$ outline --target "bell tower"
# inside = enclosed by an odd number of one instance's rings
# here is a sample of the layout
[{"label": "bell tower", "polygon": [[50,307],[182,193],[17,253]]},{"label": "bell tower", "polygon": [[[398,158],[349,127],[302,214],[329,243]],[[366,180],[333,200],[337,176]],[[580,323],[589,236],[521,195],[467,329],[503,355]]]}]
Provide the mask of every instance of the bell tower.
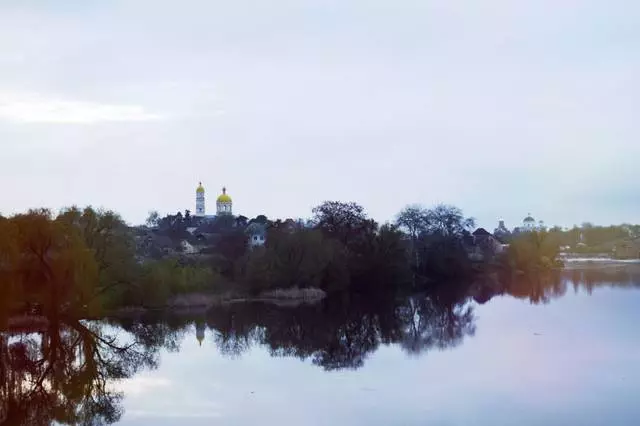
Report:
[{"label": "bell tower", "polygon": [[195,215],[198,216],[205,216],[205,192],[204,188],[200,182],[196,190],[196,204]]}]

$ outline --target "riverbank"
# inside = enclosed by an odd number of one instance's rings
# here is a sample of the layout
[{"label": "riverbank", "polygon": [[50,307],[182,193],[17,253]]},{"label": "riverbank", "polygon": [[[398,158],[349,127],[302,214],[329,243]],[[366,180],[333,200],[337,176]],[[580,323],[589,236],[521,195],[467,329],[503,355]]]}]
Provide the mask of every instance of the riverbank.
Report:
[{"label": "riverbank", "polygon": [[113,317],[125,317],[134,316],[151,311],[165,311],[192,313],[204,312],[216,306],[238,303],[249,303],[253,302],[268,303],[279,306],[296,306],[304,304],[314,304],[319,302],[327,296],[323,290],[316,288],[293,288],[289,289],[277,289],[270,291],[262,292],[255,296],[234,292],[228,292],[220,294],[198,293],[190,293],[176,296],[170,299],[165,305],[152,307],[136,306],[124,307],[108,312],[106,316]]},{"label": "riverbank", "polygon": [[[221,294],[197,293],[189,293],[173,297],[163,306],[128,306],[110,310],[99,316],[84,316],[88,320],[97,320],[105,318],[135,318],[151,312],[169,312],[177,314],[202,314],[214,307],[238,303],[266,303],[281,307],[294,307],[306,304],[315,304],[323,300],[328,295],[323,290],[316,288],[292,288],[288,289],[277,289],[260,293],[256,296],[251,296],[235,292],[228,292]],[[39,315],[20,315],[11,317],[7,320],[6,331],[13,333],[36,332],[45,330],[49,323],[46,317]]]},{"label": "riverbank", "polygon": [[560,258],[564,263],[564,269],[602,268],[609,267],[620,267],[636,265],[640,266],[640,259],[616,259],[606,254],[596,254],[592,255],[576,254],[563,254]]}]

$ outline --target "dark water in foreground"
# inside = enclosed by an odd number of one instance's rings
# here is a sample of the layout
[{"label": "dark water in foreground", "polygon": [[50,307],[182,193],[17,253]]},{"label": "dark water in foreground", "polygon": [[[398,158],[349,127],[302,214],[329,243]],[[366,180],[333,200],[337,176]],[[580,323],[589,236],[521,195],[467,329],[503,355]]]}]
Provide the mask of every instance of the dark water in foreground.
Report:
[{"label": "dark water in foreground", "polygon": [[329,301],[319,306],[291,308],[257,305],[236,305],[191,318],[166,318],[141,324],[137,322],[65,324],[41,334],[16,334],[2,337],[2,420],[7,424],[45,424],[54,419],[66,422],[118,421],[123,425],[251,425],[255,424],[310,425],[640,425],[640,275],[626,266],[624,270],[566,271],[558,280],[542,283],[519,283],[500,295],[477,291],[474,298],[417,295],[399,301]]}]

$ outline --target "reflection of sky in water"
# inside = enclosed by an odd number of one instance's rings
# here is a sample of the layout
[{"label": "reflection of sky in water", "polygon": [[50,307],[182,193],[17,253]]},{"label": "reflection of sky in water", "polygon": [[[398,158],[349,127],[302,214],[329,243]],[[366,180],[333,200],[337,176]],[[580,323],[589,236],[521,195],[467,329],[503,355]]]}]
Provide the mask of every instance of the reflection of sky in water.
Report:
[{"label": "reflection of sky in water", "polygon": [[122,424],[140,425],[191,424],[250,425],[254,424],[307,425],[385,425],[396,424],[425,425],[636,425],[640,416],[640,334],[637,328],[640,321],[640,291],[598,288],[590,295],[568,291],[565,297],[553,300],[548,305],[534,305],[508,296],[495,298],[476,309],[477,332],[455,349],[443,351],[433,350],[419,357],[409,357],[397,346],[384,346],[368,357],[363,367],[355,371],[326,372],[321,368],[294,358],[272,358],[264,348],[253,348],[238,359],[231,359],[218,353],[209,330],[200,348],[194,334],[184,341],[180,353],[164,353],[158,370],[140,374],[120,385],[127,395]]}]

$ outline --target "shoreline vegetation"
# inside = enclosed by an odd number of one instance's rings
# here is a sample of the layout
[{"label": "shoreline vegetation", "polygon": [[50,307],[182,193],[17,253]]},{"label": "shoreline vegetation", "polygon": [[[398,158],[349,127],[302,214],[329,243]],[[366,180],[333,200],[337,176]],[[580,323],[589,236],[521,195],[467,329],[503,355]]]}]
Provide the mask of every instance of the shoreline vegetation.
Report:
[{"label": "shoreline vegetation", "polygon": [[[470,294],[478,282],[493,281],[495,289],[504,288],[518,276],[537,276],[552,273],[572,260],[563,253],[573,244],[576,253],[589,253],[584,238],[596,240],[598,247],[607,246],[607,241],[640,232],[640,228],[628,226],[601,228],[590,225],[563,231],[559,227],[491,234],[481,228],[474,231],[475,222],[455,206],[439,205],[429,209],[414,204],[402,210],[393,223],[379,224],[367,216],[363,207],[353,202],[327,201],[314,208],[310,220],[272,220],[263,215],[251,219],[241,216],[193,217],[188,211],[162,217],[153,212],[144,226],[129,226],[115,212],[74,207],[63,209],[57,214],[43,208],[0,219],[0,325],[27,315],[49,318],[63,315],[79,318],[97,318],[152,310],[171,309],[175,310],[208,309],[218,305],[245,302],[263,302],[283,305],[312,304],[336,295],[346,297],[393,298],[412,293],[444,289],[455,294]],[[252,244],[256,234],[264,244]],[[627,253],[634,252],[626,242]]]}]

